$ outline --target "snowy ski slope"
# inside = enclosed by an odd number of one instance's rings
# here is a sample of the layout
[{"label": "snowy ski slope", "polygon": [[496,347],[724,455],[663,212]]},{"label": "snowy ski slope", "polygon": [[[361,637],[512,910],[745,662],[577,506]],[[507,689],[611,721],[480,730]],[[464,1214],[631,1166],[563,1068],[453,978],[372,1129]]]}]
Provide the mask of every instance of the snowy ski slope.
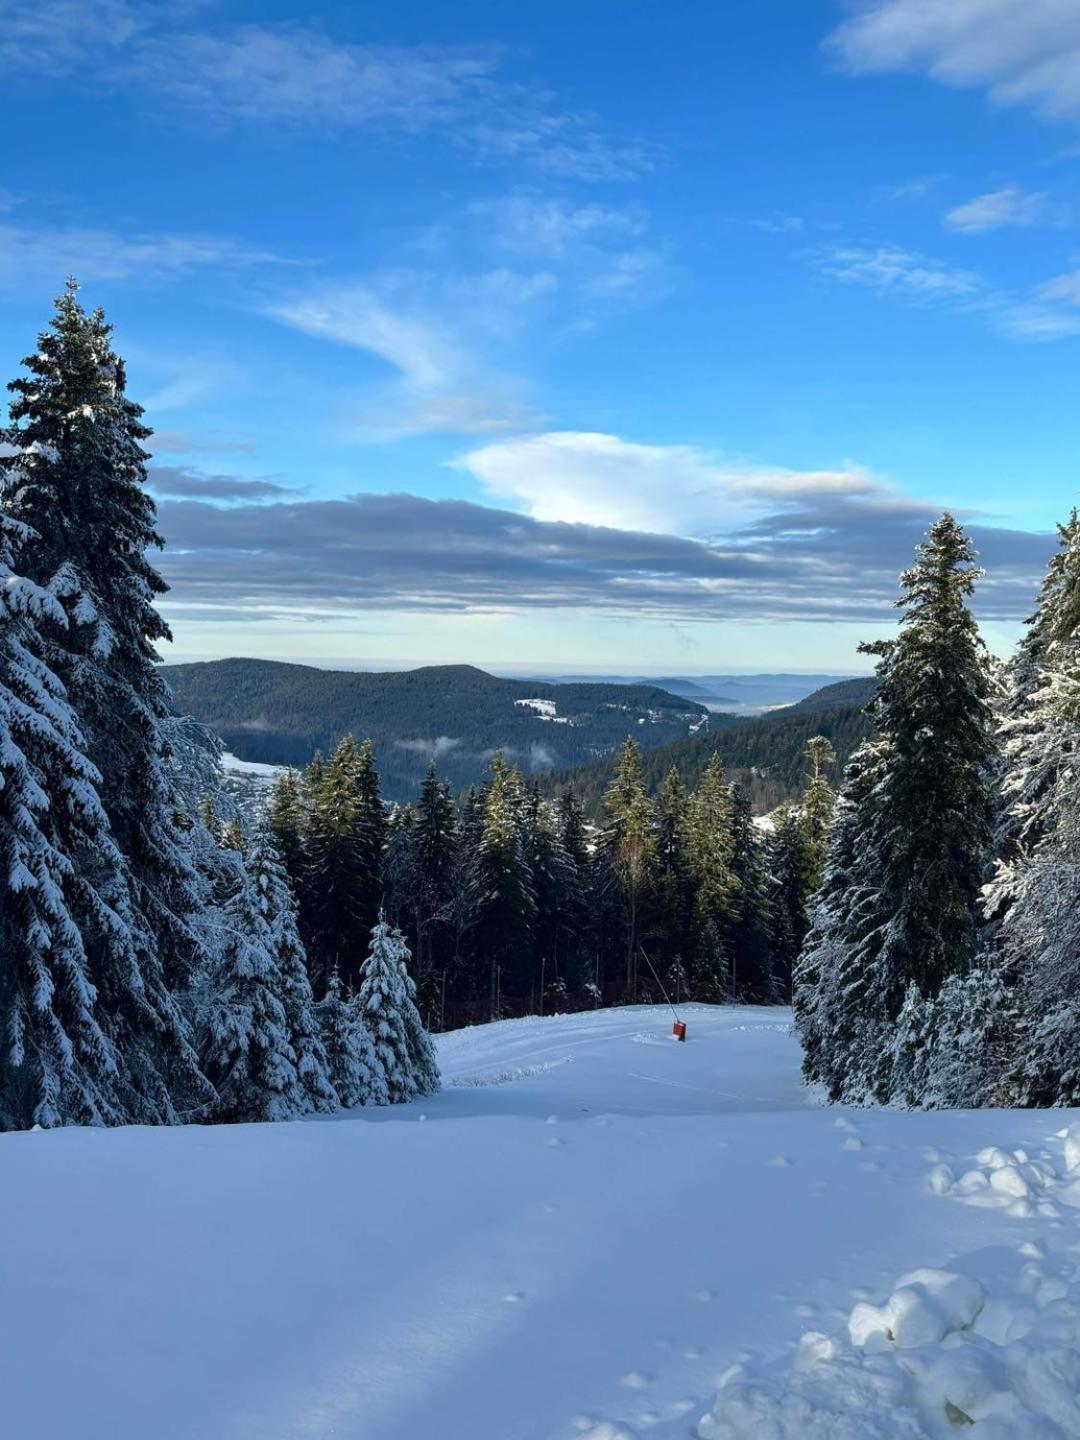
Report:
[{"label": "snowy ski slope", "polygon": [[1080,1438],[1080,1144],[1058,1134],[1076,1113],[909,1114],[826,1110],[801,1088],[786,1010],[690,1007],[688,1043],[672,1042],[669,1011],[638,1008],[495,1024],[442,1037],[443,1094],[415,1105],[281,1125],[0,1135],[0,1437],[10,1440],[433,1440],[735,1440],[867,1440],[971,1433],[975,1440]]}]

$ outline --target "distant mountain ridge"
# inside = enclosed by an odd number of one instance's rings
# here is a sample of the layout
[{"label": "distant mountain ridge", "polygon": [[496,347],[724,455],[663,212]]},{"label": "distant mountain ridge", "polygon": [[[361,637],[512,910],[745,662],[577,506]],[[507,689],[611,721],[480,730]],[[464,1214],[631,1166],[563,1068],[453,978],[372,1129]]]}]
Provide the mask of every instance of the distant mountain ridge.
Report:
[{"label": "distant mountain ridge", "polygon": [[[730,778],[738,779],[749,794],[755,813],[765,813],[797,797],[805,777],[804,751],[808,740],[819,733],[829,739],[837,753],[837,764],[830,777],[837,785],[853,750],[873,733],[874,725],[865,708],[877,688],[872,676],[827,684],[795,704],[752,718],[713,715],[710,720],[730,722],[650,750],[644,757],[643,768],[647,787],[654,793],[673,764],[688,787],[696,787],[713,753],[718,755]],[[605,761],[552,774],[543,782],[549,795],[571,787],[582,798],[587,812],[595,817],[600,814],[603,795],[614,773],[613,762]]]},{"label": "distant mountain ridge", "polygon": [[317,750],[328,751],[346,731],[373,741],[386,797],[399,800],[411,799],[431,757],[436,759],[440,773],[459,790],[482,778],[496,749],[531,773],[604,759],[632,732],[645,750],[688,735],[693,727],[724,726],[727,717],[709,716],[706,706],[653,685],[501,679],[470,665],[450,665],[389,672],[336,671],[282,662],[237,658],[162,667],[178,713],[190,714],[221,736],[230,752],[246,761],[303,766]]}]

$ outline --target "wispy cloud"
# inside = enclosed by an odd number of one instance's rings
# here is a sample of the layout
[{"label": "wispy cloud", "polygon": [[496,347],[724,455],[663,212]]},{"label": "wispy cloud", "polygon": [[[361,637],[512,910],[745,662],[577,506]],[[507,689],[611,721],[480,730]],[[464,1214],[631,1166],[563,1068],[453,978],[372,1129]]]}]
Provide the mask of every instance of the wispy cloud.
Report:
[{"label": "wispy cloud", "polygon": [[1070,0],[868,0],[833,33],[827,45],[843,66],[856,75],[908,70],[924,73],[941,83],[954,87],[986,89],[993,100],[1005,104],[1027,104],[1051,118],[1080,115],[1080,8]]},{"label": "wispy cloud", "polygon": [[137,275],[158,277],[178,275],[194,269],[221,269],[283,264],[279,256],[226,237],[178,233],[123,233],[106,228],[0,223],[0,280],[15,281],[30,277],[51,279],[72,273],[87,281],[122,281]]},{"label": "wispy cloud", "polygon": [[358,129],[406,136],[437,131],[475,155],[582,180],[619,180],[653,168],[660,157],[660,148],[638,138],[613,136],[599,118],[562,103],[544,87],[507,78],[508,55],[491,48],[436,45],[397,47],[355,42],[303,23],[223,25],[212,22],[198,2],[169,7],[109,0],[0,0],[0,60],[8,75],[22,74],[118,89],[141,104],[166,105],[210,126],[267,126],[335,133]]},{"label": "wispy cloud", "polygon": [[814,257],[819,268],[832,278],[882,292],[893,293],[921,303],[967,299],[980,294],[985,287],[981,278],[971,271],[934,260],[916,252],[892,245],[872,246],[839,246],[816,252]]},{"label": "wispy cloud", "polygon": [[1050,222],[1054,217],[1054,211],[1046,194],[1042,192],[1026,192],[1016,185],[1008,185],[997,190],[982,194],[946,212],[944,222],[948,228],[967,234],[977,234],[1008,227],[1025,227]]},{"label": "wispy cloud", "polygon": [[1009,338],[1026,341],[1060,340],[1080,334],[1080,310],[1076,308],[1077,280],[1072,273],[1056,277],[1021,294],[995,285],[976,272],[946,264],[897,246],[845,246],[811,253],[811,262],[825,275],[842,283],[856,285],[925,309],[943,309],[978,318]]},{"label": "wispy cloud", "polygon": [[466,332],[496,338],[523,324],[528,306],[550,292],[551,286],[542,275],[518,276],[506,272],[444,277],[397,270],[368,281],[328,285],[268,307],[268,315],[295,330],[376,356],[397,372],[395,379],[380,385],[358,405],[352,423],[363,438],[386,439],[427,431],[490,435],[524,426],[531,417],[521,396],[522,384],[484,361]]}]

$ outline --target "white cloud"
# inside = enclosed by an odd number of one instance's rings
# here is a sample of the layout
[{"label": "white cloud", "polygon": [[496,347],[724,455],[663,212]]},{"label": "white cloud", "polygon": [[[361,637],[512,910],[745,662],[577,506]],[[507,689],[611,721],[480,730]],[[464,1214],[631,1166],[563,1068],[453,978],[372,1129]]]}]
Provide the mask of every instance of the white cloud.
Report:
[{"label": "white cloud", "polygon": [[745,518],[756,502],[803,499],[823,495],[863,495],[879,485],[858,469],[801,473],[778,467],[733,464],[691,445],[642,445],[610,434],[583,432],[554,432],[502,440],[470,451],[449,463],[477,478],[492,497],[517,503],[534,519],[596,525],[657,533],[702,536]]},{"label": "white cloud", "polygon": [[1030,226],[1044,222],[1051,218],[1051,210],[1045,193],[1028,193],[1013,184],[981,195],[948,211],[943,220],[949,228],[968,234],[982,233],[1010,226]]},{"label": "white cloud", "polygon": [[895,246],[839,247],[810,256],[823,274],[847,284],[860,286],[923,308],[934,308],[979,317],[1004,336],[1021,341],[1048,341],[1066,339],[1080,334],[1080,314],[1073,308],[1080,293],[1080,280],[1073,273],[1056,277],[1023,294],[997,287],[975,272],[956,268]]},{"label": "white cloud", "polygon": [[504,338],[524,323],[529,304],[543,298],[552,288],[543,276],[522,276],[503,271],[440,277],[420,272],[395,271],[364,282],[334,284],[267,308],[268,315],[295,330],[376,356],[398,373],[395,379],[379,386],[356,404],[347,427],[361,438],[384,440],[426,432],[470,434],[504,433],[530,424],[534,418],[520,397],[520,383],[482,358],[476,342]]},{"label": "white cloud", "polygon": [[107,0],[0,0],[0,62],[5,70],[100,87],[158,105],[166,103],[214,126],[241,124],[337,131],[360,129],[410,134],[439,131],[452,143],[488,159],[529,164],[548,173],[584,180],[616,180],[639,174],[657,164],[660,148],[638,139],[614,139],[596,117],[567,109],[544,87],[505,78],[507,54],[484,48],[440,45],[390,46],[351,42],[306,24],[193,25],[210,8],[198,0],[168,6]]},{"label": "white cloud", "polygon": [[110,281],[123,280],[137,274],[160,276],[178,274],[194,268],[231,267],[284,263],[271,253],[243,245],[229,238],[204,235],[157,233],[127,235],[104,228],[0,224],[0,278],[11,280],[31,276],[51,279],[71,273],[84,280]]},{"label": "white cloud", "polygon": [[523,255],[562,260],[584,248],[624,241],[641,233],[646,223],[640,212],[592,203],[576,205],[557,197],[514,194],[494,200],[480,202],[471,207],[471,213],[490,226],[494,242],[506,249]]},{"label": "white cloud", "polygon": [[820,270],[834,278],[884,292],[896,293],[922,303],[976,296],[984,287],[981,278],[972,272],[945,264],[897,246],[881,245],[876,247],[840,246],[818,253],[815,258]]},{"label": "white cloud", "polygon": [[984,88],[997,103],[1026,103],[1052,118],[1080,115],[1080,6],[1073,0],[869,0],[835,31],[827,43],[846,68],[857,74],[903,71],[924,72],[939,82],[960,88]]}]

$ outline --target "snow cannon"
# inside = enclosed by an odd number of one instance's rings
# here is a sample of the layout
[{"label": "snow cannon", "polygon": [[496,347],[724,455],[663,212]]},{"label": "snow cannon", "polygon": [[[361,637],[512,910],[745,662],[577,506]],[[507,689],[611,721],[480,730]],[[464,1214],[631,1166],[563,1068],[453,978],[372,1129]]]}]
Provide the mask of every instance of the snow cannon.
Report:
[{"label": "snow cannon", "polygon": [[684,1042],[686,1038],[686,1023],[678,1020],[673,1023],[672,1034],[677,1041]]}]

